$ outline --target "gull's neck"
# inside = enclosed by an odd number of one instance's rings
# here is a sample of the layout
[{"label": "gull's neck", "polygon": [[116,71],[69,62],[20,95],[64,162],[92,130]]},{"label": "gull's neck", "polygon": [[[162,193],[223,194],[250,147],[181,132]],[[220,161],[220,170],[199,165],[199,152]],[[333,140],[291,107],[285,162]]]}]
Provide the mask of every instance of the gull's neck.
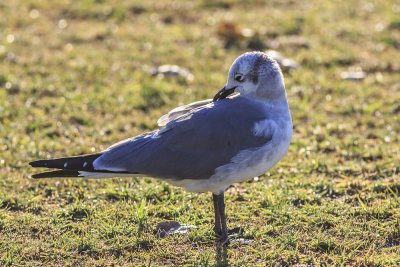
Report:
[{"label": "gull's neck", "polygon": [[267,117],[275,120],[275,119],[291,121],[291,117],[289,108],[287,100],[286,93],[285,93],[280,96],[276,98],[272,99],[269,99],[257,97],[246,95],[241,95],[239,96],[243,97],[253,100],[251,101],[256,101],[262,105],[264,107],[265,113]]},{"label": "gull's neck", "polygon": [[285,92],[278,97],[270,99],[270,98],[261,97],[256,95],[250,95],[240,94],[241,97],[244,97],[251,100],[256,101],[262,104],[267,107],[269,107],[273,109],[288,109],[288,104],[286,94]]}]

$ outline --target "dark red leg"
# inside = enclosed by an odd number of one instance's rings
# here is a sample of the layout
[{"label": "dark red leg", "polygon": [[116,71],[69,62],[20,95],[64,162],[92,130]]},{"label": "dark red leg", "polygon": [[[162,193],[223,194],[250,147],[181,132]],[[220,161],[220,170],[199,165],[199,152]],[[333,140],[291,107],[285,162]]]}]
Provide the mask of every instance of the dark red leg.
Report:
[{"label": "dark red leg", "polygon": [[221,239],[224,241],[228,239],[228,229],[226,226],[225,207],[224,197],[224,193],[222,192],[221,194],[217,195],[216,194],[217,202],[217,206],[219,214],[220,222],[221,235]]},{"label": "dark red leg", "polygon": [[219,235],[221,235],[222,234],[221,225],[220,213],[218,203],[218,195],[213,193],[213,199],[215,215],[215,219],[214,232]]}]

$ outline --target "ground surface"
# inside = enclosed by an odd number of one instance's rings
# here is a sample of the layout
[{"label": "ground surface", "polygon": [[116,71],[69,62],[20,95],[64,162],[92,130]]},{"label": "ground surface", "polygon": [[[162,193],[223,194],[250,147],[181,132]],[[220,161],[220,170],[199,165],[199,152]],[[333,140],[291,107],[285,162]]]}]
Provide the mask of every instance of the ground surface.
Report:
[{"label": "ground surface", "polygon": [[[209,266],[322,263],[340,265],[400,265],[400,144],[400,1],[301,1],[238,1],[124,1],[71,1],[17,0],[0,2],[0,263],[8,265],[75,265],[79,264],[96,265],[124,264]],[[249,244],[234,243],[226,248],[217,247],[212,231],[213,212],[210,194],[193,194],[149,178],[96,180],[33,180],[28,178],[34,171],[27,164],[30,160],[99,151],[118,140],[157,128],[156,121],[159,116],[178,105],[212,97],[225,83],[228,68],[234,59],[244,51],[272,49],[299,62],[300,68],[285,72],[288,96],[294,124],[293,141],[285,158],[269,173],[246,183],[234,185],[226,192],[228,226],[244,226],[246,230],[242,237],[253,241]],[[167,219],[198,226],[189,235],[171,236],[160,239],[153,234],[156,224]],[[195,78],[151,76],[151,69],[162,64],[176,64],[189,70]],[[361,70],[368,76],[360,81],[342,80],[341,72]]]}]

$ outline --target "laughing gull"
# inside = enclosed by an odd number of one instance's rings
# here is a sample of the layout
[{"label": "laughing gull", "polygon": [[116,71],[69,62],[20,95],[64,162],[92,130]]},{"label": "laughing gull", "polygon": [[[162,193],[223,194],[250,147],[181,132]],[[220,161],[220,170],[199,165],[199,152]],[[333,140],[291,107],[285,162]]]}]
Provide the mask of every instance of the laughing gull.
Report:
[{"label": "laughing gull", "polygon": [[62,169],[33,175],[34,178],[73,177],[96,178],[119,177],[138,177],[147,176],[161,179],[173,185],[184,187],[191,192],[212,192],[215,212],[215,222],[214,231],[225,241],[228,237],[225,214],[224,191],[231,185],[263,174],[274,166],[287,152],[292,136],[292,121],[287,101],[283,75],[277,62],[263,52],[248,52],[237,58],[230,68],[226,85],[211,99],[197,102],[176,108],[160,118],[157,123],[164,128],[137,136],[120,142],[99,153],[70,157],[29,162],[31,166]]}]

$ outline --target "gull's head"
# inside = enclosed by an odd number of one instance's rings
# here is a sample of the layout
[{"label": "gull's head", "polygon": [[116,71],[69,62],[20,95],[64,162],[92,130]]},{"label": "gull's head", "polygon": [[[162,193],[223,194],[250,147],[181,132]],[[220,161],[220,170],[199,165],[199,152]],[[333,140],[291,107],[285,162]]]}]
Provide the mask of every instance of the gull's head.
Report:
[{"label": "gull's head", "polygon": [[213,100],[217,101],[227,97],[229,95],[236,92],[242,95],[262,100],[273,100],[286,95],[283,76],[280,68],[277,62],[263,52],[249,52],[242,55],[236,59],[230,68],[227,83],[224,88],[217,93]]}]

